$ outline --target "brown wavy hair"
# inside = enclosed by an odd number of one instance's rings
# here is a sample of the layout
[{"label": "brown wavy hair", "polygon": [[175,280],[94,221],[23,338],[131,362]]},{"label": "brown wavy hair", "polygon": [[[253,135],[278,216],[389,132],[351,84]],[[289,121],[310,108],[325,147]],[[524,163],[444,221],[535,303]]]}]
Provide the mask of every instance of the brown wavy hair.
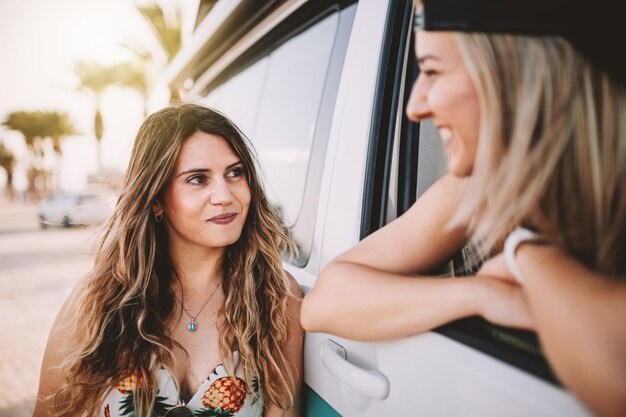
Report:
[{"label": "brown wavy hair", "polygon": [[[106,392],[122,379],[136,372],[142,382],[136,396],[137,417],[151,415],[157,387],[155,362],[171,369],[174,361],[172,348],[179,345],[170,336],[165,325],[175,312],[172,284],[177,277],[169,254],[165,227],[153,219],[152,210],[173,172],[178,153],[184,140],[197,131],[218,135],[224,138],[243,162],[251,194],[250,208],[240,239],[226,249],[222,261],[224,305],[220,311],[219,352],[230,372],[241,366],[249,387],[254,375],[259,378],[266,401],[287,410],[294,404],[296,371],[287,359],[283,346],[287,338],[287,301],[292,295],[281,261],[281,251],[295,251],[295,245],[283,228],[280,217],[267,199],[258,177],[256,165],[248,139],[229,119],[217,111],[196,104],[183,104],[156,112],[145,120],[136,137],[122,192],[114,213],[96,250],[94,267],[79,291],[76,320],[71,324],[78,343],[75,352],[65,361],[66,379],[55,399],[56,416],[94,416]],[[228,360],[236,349],[239,360],[233,369]]]}]

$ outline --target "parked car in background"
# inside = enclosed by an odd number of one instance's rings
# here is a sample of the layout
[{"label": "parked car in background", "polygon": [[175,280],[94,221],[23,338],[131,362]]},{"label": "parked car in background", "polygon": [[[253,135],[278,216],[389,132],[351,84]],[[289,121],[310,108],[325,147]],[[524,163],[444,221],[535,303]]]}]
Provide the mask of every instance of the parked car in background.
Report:
[{"label": "parked car in background", "polygon": [[[298,257],[283,264],[306,291],[315,284],[317,274],[327,262],[405,212],[426,189],[447,170],[447,158],[433,123],[411,123],[404,115],[410,88],[418,73],[412,36],[413,0],[205,0],[185,3],[197,9],[190,27],[195,29],[168,68],[166,83],[182,90],[183,100],[206,104],[226,113],[254,143],[272,203],[279,208],[299,248]],[[486,416],[585,417],[589,412],[559,384],[546,361],[534,333],[500,327],[476,317],[459,320],[426,333],[399,340],[370,343],[322,333],[306,333],[304,350],[305,416],[310,417],[449,416],[482,417]],[[450,264],[450,273],[467,269],[463,251]]]},{"label": "parked car in background", "polygon": [[105,222],[112,214],[117,200],[117,196],[111,193],[78,193],[56,192],[40,202],[38,206],[38,214],[41,228],[46,228],[49,226],[58,226],[69,227],[75,225],[96,225]]}]

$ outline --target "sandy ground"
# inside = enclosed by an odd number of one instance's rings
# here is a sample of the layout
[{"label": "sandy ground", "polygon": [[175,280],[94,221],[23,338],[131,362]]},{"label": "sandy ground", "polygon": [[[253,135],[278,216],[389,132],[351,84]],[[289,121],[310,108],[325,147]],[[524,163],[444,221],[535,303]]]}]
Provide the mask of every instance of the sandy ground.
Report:
[{"label": "sandy ground", "polygon": [[9,203],[0,200],[0,417],[31,417],[38,385],[41,362],[48,334],[57,313],[63,301],[77,281],[86,274],[91,265],[90,251],[96,241],[99,230],[95,228],[50,228],[46,230],[39,230],[35,206]]}]

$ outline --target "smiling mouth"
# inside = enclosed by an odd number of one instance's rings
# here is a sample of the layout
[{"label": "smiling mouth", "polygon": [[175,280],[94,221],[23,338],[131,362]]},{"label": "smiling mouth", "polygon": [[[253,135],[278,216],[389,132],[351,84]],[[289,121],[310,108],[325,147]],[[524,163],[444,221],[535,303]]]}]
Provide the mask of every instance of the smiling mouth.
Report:
[{"label": "smiling mouth", "polygon": [[440,137],[443,143],[444,147],[448,147],[446,146],[449,145],[452,140],[452,133],[450,129],[446,127],[439,127],[438,129]]},{"label": "smiling mouth", "polygon": [[215,216],[207,220],[208,221],[214,223],[214,224],[223,225],[231,223],[237,216],[237,213],[229,213],[221,215]]}]

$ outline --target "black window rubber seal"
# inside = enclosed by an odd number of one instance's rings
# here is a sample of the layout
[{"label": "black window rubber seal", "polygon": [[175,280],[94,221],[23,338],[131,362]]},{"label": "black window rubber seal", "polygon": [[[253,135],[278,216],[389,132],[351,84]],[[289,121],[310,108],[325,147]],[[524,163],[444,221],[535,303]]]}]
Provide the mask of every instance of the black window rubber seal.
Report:
[{"label": "black window rubber seal", "polygon": [[410,27],[412,8],[412,0],[391,0],[388,8],[379,64],[370,133],[364,187],[360,234],[361,240],[374,232],[384,225],[386,221],[386,202],[389,189],[394,134],[396,127],[396,117],[400,102],[399,96],[404,62],[404,54],[407,38],[411,33]]}]

